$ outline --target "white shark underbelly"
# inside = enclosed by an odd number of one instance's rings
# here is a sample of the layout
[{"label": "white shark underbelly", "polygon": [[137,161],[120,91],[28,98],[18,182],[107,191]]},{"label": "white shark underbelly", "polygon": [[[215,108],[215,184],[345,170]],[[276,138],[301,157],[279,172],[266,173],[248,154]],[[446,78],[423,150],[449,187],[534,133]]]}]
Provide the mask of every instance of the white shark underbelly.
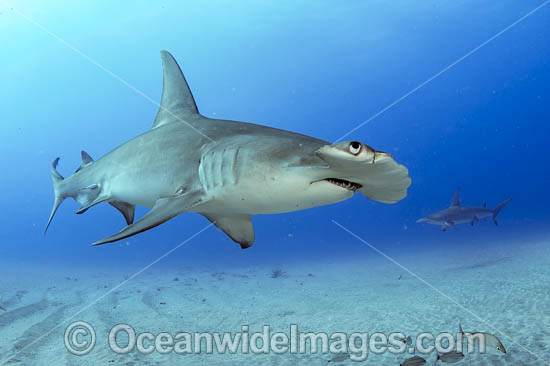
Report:
[{"label": "white shark underbelly", "polygon": [[136,181],[127,177],[119,177],[119,178],[106,184],[105,191],[113,200],[125,202],[135,205],[138,205],[151,208],[160,197],[167,196],[165,194],[168,190],[158,184],[158,182],[142,182],[136,183]]},{"label": "white shark underbelly", "polygon": [[194,212],[217,212],[251,214],[249,215],[283,213],[306,209],[338,202],[351,198],[355,192],[349,190],[335,187],[330,183],[313,185],[315,186],[306,192],[301,181],[294,185],[290,182],[276,181],[268,184],[241,184],[213,187],[207,191],[206,196],[212,200],[196,208]]}]

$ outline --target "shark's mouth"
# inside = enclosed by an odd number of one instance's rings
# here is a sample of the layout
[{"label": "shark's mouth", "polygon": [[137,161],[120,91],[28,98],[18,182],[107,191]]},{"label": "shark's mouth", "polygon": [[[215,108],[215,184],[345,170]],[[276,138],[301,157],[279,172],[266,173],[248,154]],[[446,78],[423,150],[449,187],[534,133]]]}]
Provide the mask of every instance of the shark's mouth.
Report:
[{"label": "shark's mouth", "polygon": [[334,178],[327,178],[323,180],[326,181],[342,188],[355,191],[361,188],[362,186],[363,185],[353,182],[342,179]]}]

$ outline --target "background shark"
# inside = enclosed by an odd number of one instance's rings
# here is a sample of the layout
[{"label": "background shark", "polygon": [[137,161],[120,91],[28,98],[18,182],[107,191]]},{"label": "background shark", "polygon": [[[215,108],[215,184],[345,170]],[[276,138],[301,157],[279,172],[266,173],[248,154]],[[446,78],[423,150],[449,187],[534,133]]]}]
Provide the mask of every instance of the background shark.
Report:
[{"label": "background shark", "polygon": [[483,218],[492,216],[495,225],[498,225],[497,216],[505,205],[510,202],[511,198],[504,201],[492,209],[487,208],[485,203],[483,207],[466,207],[461,205],[460,200],[460,188],[457,188],[449,208],[439,211],[418,220],[417,223],[425,222],[430,224],[441,225],[442,230],[446,231],[447,227],[450,226],[456,229],[456,224],[465,223],[470,223],[471,225]]},{"label": "background shark", "polygon": [[[411,183],[407,168],[397,163],[390,154],[375,150],[361,142],[351,141],[334,144],[296,133],[248,123],[206,118],[199,113],[193,97],[185,79],[174,58],[167,51],[161,51],[164,81],[161,104],[151,130],[125,143],[96,161],[82,151],[82,166],[66,180],[56,170],[59,158],[54,161],[51,170],[55,199],[46,230],[61,202],[70,196],[81,205],[78,214],[101,202],[108,202],[122,213],[128,226],[118,233],[96,242],[95,245],[116,241],[150,229],[184,212],[196,212],[204,216],[245,249],[254,243],[254,231],[250,215],[290,212],[333,203],[351,198],[356,191],[373,200],[388,203],[394,203],[404,198]],[[133,224],[135,204],[153,208],[142,218]]]}]

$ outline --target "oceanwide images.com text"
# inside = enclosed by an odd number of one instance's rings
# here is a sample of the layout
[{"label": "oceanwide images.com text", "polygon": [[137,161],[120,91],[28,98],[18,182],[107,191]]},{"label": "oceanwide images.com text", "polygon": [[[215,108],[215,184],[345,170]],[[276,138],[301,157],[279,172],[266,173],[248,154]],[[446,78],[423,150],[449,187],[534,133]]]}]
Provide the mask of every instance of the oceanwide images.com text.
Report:
[{"label": "oceanwide images.com text", "polygon": [[[316,332],[300,330],[297,324],[291,324],[288,332],[273,331],[269,325],[264,325],[260,331],[252,332],[248,325],[243,325],[239,332],[161,332],[157,333],[136,331],[130,324],[116,324],[106,336],[108,346],[114,353],[125,354],[136,351],[145,354],[157,353],[196,354],[230,353],[253,354],[334,354],[347,353],[352,361],[365,361],[369,354],[381,354],[387,352],[395,354],[414,353],[428,354],[433,352],[444,353],[454,350],[463,352],[462,334],[440,333],[436,335],[431,333],[420,333],[414,337],[414,341],[401,332],[385,333],[347,332]],[[86,322],[79,321],[71,324],[66,328],[64,339],[66,348],[73,354],[82,356],[92,352],[97,342],[96,332],[92,325]],[[467,342],[467,353],[485,352],[485,339],[481,335],[472,342]]]}]

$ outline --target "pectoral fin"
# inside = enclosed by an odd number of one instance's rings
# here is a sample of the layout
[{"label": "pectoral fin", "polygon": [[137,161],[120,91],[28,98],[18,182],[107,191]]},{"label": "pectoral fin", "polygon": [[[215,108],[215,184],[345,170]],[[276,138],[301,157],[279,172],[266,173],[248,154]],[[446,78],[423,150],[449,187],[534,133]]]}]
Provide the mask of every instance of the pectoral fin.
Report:
[{"label": "pectoral fin", "polygon": [[250,215],[242,214],[224,215],[200,213],[213,223],[233,240],[238,243],[243,250],[249,247],[254,243],[255,237],[254,230]]},{"label": "pectoral fin", "polygon": [[117,241],[137,234],[157,226],[167,221],[183,212],[188,210],[204,202],[203,198],[203,194],[200,190],[195,192],[190,192],[185,194],[158,199],[152,209],[143,217],[133,224],[129,225],[118,233],[91,244],[96,245]]}]

